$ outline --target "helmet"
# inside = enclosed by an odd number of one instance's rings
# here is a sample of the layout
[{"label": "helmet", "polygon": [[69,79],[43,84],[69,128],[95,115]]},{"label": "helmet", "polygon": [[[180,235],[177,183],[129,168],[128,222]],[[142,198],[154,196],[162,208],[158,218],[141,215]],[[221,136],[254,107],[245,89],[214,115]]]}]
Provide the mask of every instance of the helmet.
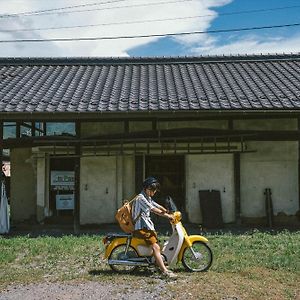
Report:
[{"label": "helmet", "polygon": [[143,183],[143,188],[146,189],[155,190],[159,190],[160,186],[160,185],[157,179],[151,176],[151,177],[146,178]]}]

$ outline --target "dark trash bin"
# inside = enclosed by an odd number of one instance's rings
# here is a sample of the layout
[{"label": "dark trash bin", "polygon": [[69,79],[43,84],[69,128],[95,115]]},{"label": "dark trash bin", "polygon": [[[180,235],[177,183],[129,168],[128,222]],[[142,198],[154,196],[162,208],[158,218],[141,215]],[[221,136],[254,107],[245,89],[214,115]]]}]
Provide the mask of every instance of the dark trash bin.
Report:
[{"label": "dark trash bin", "polygon": [[221,207],[220,191],[216,190],[199,190],[200,205],[202,216],[202,223],[203,227],[208,228],[214,229],[215,228],[221,228],[223,227],[222,206]]}]

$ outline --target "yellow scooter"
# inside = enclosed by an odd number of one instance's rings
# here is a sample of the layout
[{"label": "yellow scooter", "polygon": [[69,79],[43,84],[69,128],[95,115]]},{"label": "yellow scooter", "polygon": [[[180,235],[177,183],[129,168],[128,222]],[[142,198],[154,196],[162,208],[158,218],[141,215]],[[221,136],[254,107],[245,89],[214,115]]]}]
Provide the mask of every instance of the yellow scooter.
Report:
[{"label": "yellow scooter", "polygon": [[[168,241],[165,242],[162,248],[161,254],[164,261],[171,267],[175,264],[181,262],[186,270],[193,272],[201,272],[209,269],[213,260],[213,255],[211,249],[208,244],[208,240],[204,237],[200,235],[193,235],[189,236],[181,222],[181,213],[177,209],[172,199],[168,198],[170,208],[171,206],[170,214],[172,212],[174,217],[171,223],[173,232]],[[155,264],[155,260],[153,256],[152,249],[146,244],[144,240],[132,236],[132,234],[112,233],[113,234],[108,234],[102,239],[105,247],[104,259],[107,259],[108,265],[115,271],[121,273],[128,273],[132,272],[138,267],[147,267]]]}]

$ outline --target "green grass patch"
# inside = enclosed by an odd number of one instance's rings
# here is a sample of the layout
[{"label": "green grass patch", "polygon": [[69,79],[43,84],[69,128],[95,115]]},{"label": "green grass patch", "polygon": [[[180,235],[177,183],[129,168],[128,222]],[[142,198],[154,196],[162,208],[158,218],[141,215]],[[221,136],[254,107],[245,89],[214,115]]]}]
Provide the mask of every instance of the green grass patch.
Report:
[{"label": "green grass patch", "polygon": [[[244,299],[293,299],[294,295],[299,294],[300,279],[300,232],[291,232],[285,231],[277,233],[269,233],[256,231],[238,235],[228,233],[220,234],[207,234],[214,256],[212,268],[207,273],[187,273],[180,265],[176,269],[179,275],[179,284],[167,284],[174,293],[180,295],[189,283],[191,297],[197,299],[218,299],[235,296]],[[141,272],[134,275],[115,275],[102,259],[102,236],[70,236],[52,237],[48,236],[35,238],[25,237],[0,238],[0,290],[11,284],[50,281],[88,280],[107,281],[119,284],[137,284],[142,276],[152,287],[154,279],[148,278],[149,274]]]},{"label": "green grass patch", "polygon": [[215,256],[215,260],[213,266],[213,270],[220,272],[240,272],[248,268],[258,267],[273,270],[277,270],[295,272],[295,273],[300,272],[300,232],[291,232],[285,231],[277,233],[268,233],[255,231],[250,233],[239,235],[226,234],[214,235],[208,237]]}]

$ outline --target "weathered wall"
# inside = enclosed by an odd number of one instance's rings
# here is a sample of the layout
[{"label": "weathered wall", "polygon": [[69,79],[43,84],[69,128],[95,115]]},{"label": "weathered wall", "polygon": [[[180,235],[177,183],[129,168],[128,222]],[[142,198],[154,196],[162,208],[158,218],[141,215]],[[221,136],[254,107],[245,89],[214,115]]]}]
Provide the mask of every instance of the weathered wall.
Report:
[{"label": "weathered wall", "polygon": [[[294,215],[299,208],[298,193],[298,142],[249,142],[246,147],[257,151],[253,153],[241,153],[241,209],[242,217],[261,217],[265,216],[264,188],[271,188],[275,215],[282,212],[288,215]],[[81,224],[104,223],[115,222],[114,216],[116,209],[120,206],[122,199],[129,198],[134,195],[135,187],[135,157],[131,155],[114,157],[94,156],[81,158],[81,197],[80,218]],[[199,199],[199,189],[211,189],[220,190],[224,223],[235,222],[233,159],[233,154],[188,154],[186,158],[186,204],[189,221],[201,224],[201,215]],[[28,149],[18,150],[12,150],[12,218],[18,220],[27,219],[36,214],[36,206],[38,205],[38,218],[42,219],[42,206],[47,204],[43,190],[47,189],[47,185],[39,185],[40,180],[36,179],[30,158],[32,152]],[[297,120],[237,120],[233,122],[235,129],[273,130],[297,130]],[[107,122],[103,123],[88,123],[82,125],[82,136],[88,136],[124,132],[124,122],[116,123]],[[228,128],[228,121],[222,121],[157,122],[157,129],[165,129],[195,127],[202,128]],[[131,121],[129,125],[129,132],[152,130],[152,122]],[[39,176],[48,177],[44,173],[46,161],[38,160],[36,169]],[[36,185],[38,193],[36,197]]]},{"label": "weathered wall", "polygon": [[[101,135],[125,133],[125,122],[88,122],[86,123],[82,123],[81,129],[81,133],[82,137],[100,136]],[[200,128],[223,129],[228,129],[228,120],[218,120],[216,121],[163,121],[157,122],[157,129],[160,130],[174,129],[183,128]],[[152,130],[152,121],[129,121],[128,125],[129,127],[129,132],[147,131]]]},{"label": "weathered wall", "polygon": [[[242,217],[260,217],[265,215],[264,200],[264,188],[272,188],[275,214],[281,212],[294,215],[299,208],[298,199],[298,172],[297,168],[298,152],[296,142],[253,142],[247,144],[248,149],[258,150],[257,152],[241,154],[241,209]],[[201,217],[198,190],[203,189],[215,189],[221,191],[221,197],[224,222],[234,222],[234,215],[235,207],[234,203],[233,160],[232,154],[224,155],[198,155],[186,155],[186,193],[187,211],[191,222],[201,222]],[[116,192],[117,206],[121,204],[121,199],[128,198],[134,193],[134,156],[125,156],[116,160]],[[270,120],[236,120],[232,123],[235,129],[271,130],[297,130],[297,122],[294,118],[290,120],[278,119]],[[221,120],[219,121],[196,121],[186,122],[166,121],[157,123],[157,129],[185,128],[190,127],[228,129],[228,121]],[[123,123],[111,126],[111,123],[88,123],[85,128],[86,132],[102,134],[113,133],[120,133],[124,128]],[[129,132],[152,129],[152,122],[133,121],[129,123]],[[98,174],[101,169],[97,169]]]},{"label": "weathered wall", "polygon": [[[283,213],[289,215],[294,215],[299,208],[298,193],[298,142],[281,142],[253,142],[247,143],[247,148],[257,152],[241,154],[241,216],[245,218],[257,218],[266,216],[265,207],[265,197],[264,192],[266,188],[271,188],[274,214]],[[270,120],[238,120],[234,121],[234,129],[271,130],[297,130],[297,119],[272,119]]]},{"label": "weathered wall", "polygon": [[242,217],[261,217],[265,216],[265,197],[264,192],[266,188],[271,188],[272,193],[273,207],[275,215],[281,212],[290,215],[294,215],[299,208],[298,195],[298,142],[252,142],[247,144],[249,149],[256,149],[258,152],[241,154],[241,211]]},{"label": "weathered wall", "polygon": [[249,119],[251,120],[236,120],[232,123],[234,124],[234,129],[247,130],[247,129],[252,130],[297,130],[297,119],[271,119],[267,120],[263,119],[255,120]]},{"label": "weathered wall", "polygon": [[150,121],[133,121],[129,122],[129,132],[147,131],[153,130],[152,129],[152,122]]},{"label": "weathered wall", "polygon": [[81,158],[81,179],[80,210],[80,224],[93,224],[110,223],[115,222],[114,216],[117,208],[117,204],[116,200],[117,194],[117,158],[112,156],[110,157],[87,157]]},{"label": "weathered wall", "polygon": [[11,150],[10,154],[11,162],[11,197],[10,201],[11,205],[11,217],[13,222],[21,222],[25,220],[29,220],[35,221],[36,217],[36,181],[35,166],[31,157],[31,149],[27,148],[21,149],[15,149]]},{"label": "weathered wall", "polygon": [[123,186],[123,194],[122,198],[130,200],[135,194],[135,157],[133,156],[124,156],[123,161],[123,169],[122,178],[119,180],[122,180]]},{"label": "weathered wall", "polygon": [[201,223],[202,219],[200,207],[199,194],[199,190],[220,190],[223,219],[226,224],[234,221],[234,188],[233,165],[233,154],[223,154],[213,155],[209,154],[207,155],[186,155],[186,204],[189,221],[196,223]]},{"label": "weathered wall", "polygon": [[196,121],[190,120],[192,121],[164,121],[158,122],[157,127],[162,130],[164,129],[168,129],[189,128],[201,128],[220,129],[228,129],[228,121],[226,120],[217,120],[213,121],[208,120],[204,121]]},{"label": "weathered wall", "polygon": [[86,123],[82,123],[81,128],[81,136],[84,137],[100,136],[103,135],[112,134],[123,133],[124,131],[124,122],[88,122]]}]

